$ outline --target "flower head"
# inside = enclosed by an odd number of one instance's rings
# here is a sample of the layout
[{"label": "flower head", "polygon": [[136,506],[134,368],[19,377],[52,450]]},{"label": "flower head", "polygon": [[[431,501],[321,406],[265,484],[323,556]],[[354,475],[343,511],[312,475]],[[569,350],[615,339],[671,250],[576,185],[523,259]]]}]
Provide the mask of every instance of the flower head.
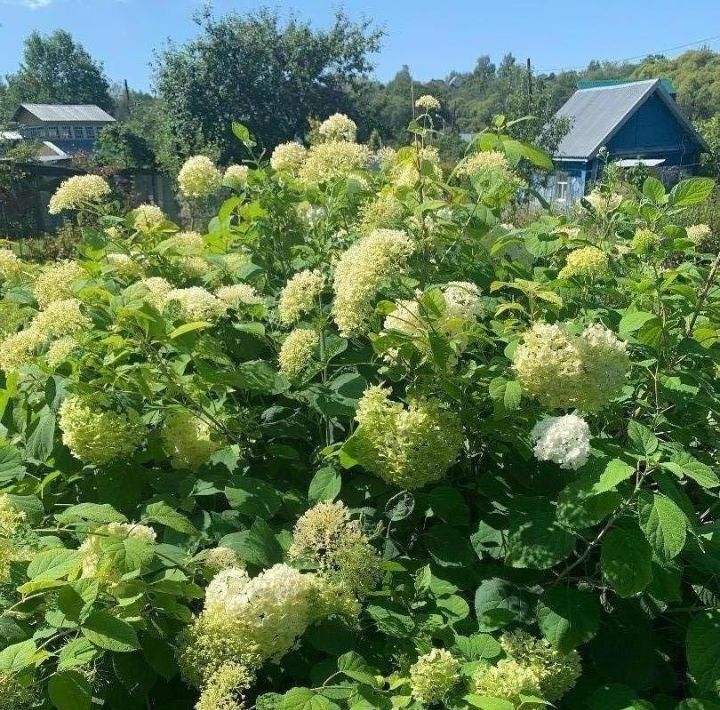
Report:
[{"label": "flower head", "polygon": [[575,408],[588,412],[600,410],[621,392],[630,363],[625,343],[617,339],[613,333],[600,324],[591,325],[579,336],[573,335],[564,324],[536,323],[525,335],[522,343],[515,352],[514,365],[518,380],[525,391],[538,398],[540,402],[549,407]]},{"label": "flower head", "polygon": [[178,183],[181,194],[186,198],[195,199],[207,198],[218,191],[222,184],[222,175],[213,162],[207,156],[199,155],[190,158],[184,163],[178,175]]},{"label": "flower head", "polygon": [[312,146],[307,153],[307,157],[299,169],[299,178],[306,183],[315,184],[322,184],[346,179],[352,174],[367,168],[370,162],[370,152],[366,145],[343,141],[329,141]]},{"label": "flower head", "polygon": [[470,321],[477,317],[482,311],[479,288],[474,283],[468,282],[450,281],[444,289],[444,297],[448,316],[459,320]]},{"label": "flower head", "polygon": [[248,689],[254,681],[255,677],[254,673],[243,664],[229,662],[224,664],[207,679],[198,702],[195,706],[195,710],[244,710],[248,707],[244,702],[244,690]]},{"label": "flower head", "polygon": [[52,302],[69,298],[73,296],[73,287],[76,282],[89,277],[86,271],[79,263],[72,261],[65,261],[56,263],[42,271],[36,279],[33,285],[33,292],[36,300],[41,308],[46,308]]},{"label": "flower head", "polygon": [[81,312],[81,302],[73,298],[53,301],[43,310],[38,313],[31,323],[29,328],[37,333],[46,340],[51,340],[62,336],[69,335],[88,329],[92,325],[90,320]]},{"label": "flower head", "polygon": [[335,270],[334,283],[335,298],[333,306],[333,317],[343,335],[357,335],[366,331],[369,319],[373,312],[374,300],[382,283],[402,269],[413,250],[413,245],[406,234],[396,230],[378,229],[358,241],[340,256]]},{"label": "flower head", "polygon": [[534,453],[536,458],[541,461],[552,461],[560,465],[561,469],[580,469],[587,461],[590,454],[590,442],[591,436],[588,424],[580,417],[571,414],[559,417],[546,417],[536,424],[531,433],[531,437],[535,440]]},{"label": "flower head", "polygon": [[263,303],[263,298],[252,285],[241,283],[219,288],[216,292],[217,299],[218,298],[229,306],[237,310],[244,307],[259,305]]},{"label": "flower head", "polygon": [[194,471],[204,464],[222,445],[212,438],[212,431],[209,425],[203,420],[185,411],[175,411],[168,415],[165,420],[161,432],[162,443],[165,452],[170,458],[171,467],[178,469],[186,469]]},{"label": "flower head", "polygon": [[455,460],[460,450],[464,437],[462,427],[457,416],[434,400],[414,400],[405,408],[402,403],[390,400],[388,389],[372,385],[365,392],[360,400],[355,418],[360,427],[356,433],[357,444],[363,452],[362,460],[364,466],[387,482],[410,490],[420,488],[429,483],[440,479]]},{"label": "flower head", "polygon": [[237,188],[243,188],[247,183],[249,171],[249,167],[245,165],[234,164],[229,166],[225,171],[223,178],[223,183],[227,186]]},{"label": "flower head", "polygon": [[289,557],[311,563],[332,581],[354,593],[362,593],[371,590],[379,578],[380,570],[380,558],[362,530],[358,522],[351,519],[349,511],[342,502],[321,502],[310,509],[299,519],[294,529],[293,542],[289,550]]},{"label": "flower head", "polygon": [[320,342],[318,333],[312,329],[297,328],[289,333],[282,345],[278,356],[280,371],[290,379],[295,379],[307,368],[313,359],[313,355]]},{"label": "flower head", "polygon": [[432,95],[427,94],[419,97],[415,102],[416,108],[420,109],[426,112],[435,111],[439,111],[441,107],[440,101]]},{"label": "flower head", "polygon": [[449,651],[442,649],[434,649],[428,653],[419,657],[415,664],[411,666],[409,671],[412,697],[418,702],[425,705],[442,703],[448,694],[458,682],[460,678],[460,663]]},{"label": "flower head", "polygon": [[608,214],[618,209],[623,201],[622,195],[615,193],[608,193],[598,190],[594,190],[585,196],[585,200],[590,204],[593,209],[602,214]]},{"label": "flower head", "polygon": [[57,214],[66,210],[77,210],[94,203],[99,203],[110,194],[111,190],[105,179],[97,175],[81,175],[71,177],[63,181],[50,199],[48,210],[50,214]]},{"label": "flower head", "polygon": [[175,304],[179,310],[181,317],[189,321],[214,320],[223,314],[227,308],[227,304],[202,287],[188,287],[190,288],[173,289],[167,292],[163,299],[165,306]]},{"label": "flower head", "polygon": [[641,255],[646,255],[650,253],[660,244],[661,238],[657,233],[649,229],[644,228],[636,230],[630,245],[631,249]]},{"label": "flower head", "polygon": [[137,207],[131,212],[134,228],[140,231],[151,231],[158,228],[164,224],[166,218],[162,210],[158,205],[149,204],[143,204]]},{"label": "flower head", "polygon": [[138,282],[137,286],[146,293],[145,300],[159,310],[163,308],[167,294],[173,290],[173,286],[168,281],[161,277],[149,277]]},{"label": "flower head", "polygon": [[694,224],[686,228],[686,233],[689,239],[699,246],[705,243],[712,235],[712,230],[708,224]]},{"label": "flower head", "polygon": [[237,553],[229,547],[219,546],[204,551],[196,557],[201,560],[206,571],[216,576],[221,572],[233,568],[240,567],[241,561]]},{"label": "flower head", "polygon": [[0,249],[0,279],[7,280],[15,280],[24,274],[25,264],[20,260],[12,250],[8,249]]},{"label": "flower head", "polygon": [[103,465],[113,461],[129,457],[142,442],[145,432],[136,412],[120,413],[99,407],[92,399],[73,395],[65,399],[59,409],[59,421],[63,442],[77,459],[87,464]]},{"label": "flower head", "polygon": [[360,222],[360,228],[363,233],[367,233],[379,228],[394,228],[401,224],[406,214],[406,209],[400,200],[390,193],[381,195],[364,203],[359,212]]},{"label": "flower head", "polygon": [[559,277],[565,279],[577,276],[591,278],[601,278],[609,274],[609,260],[607,254],[600,249],[594,246],[588,246],[574,250],[568,254],[566,264],[560,272]]},{"label": "flower head", "polygon": [[118,276],[125,279],[130,279],[139,277],[143,274],[142,266],[129,255],[121,253],[108,253],[106,256],[107,263],[111,267],[113,272]]},{"label": "flower head", "polygon": [[338,141],[355,142],[357,130],[357,126],[354,121],[344,114],[339,113],[335,113],[320,124],[317,132],[324,141]]},{"label": "flower head", "polygon": [[325,276],[319,271],[304,270],[293,275],[288,281],[280,293],[278,307],[278,316],[281,323],[288,324],[296,322],[301,316],[314,310],[317,305],[318,299],[325,286]]},{"label": "flower head", "polygon": [[51,368],[56,368],[67,360],[71,354],[78,346],[78,342],[76,338],[72,336],[63,336],[54,341],[47,350],[45,357],[48,364]]},{"label": "flower head", "polygon": [[304,146],[297,142],[288,142],[277,146],[273,152],[270,160],[271,166],[275,171],[291,175],[296,177],[307,156],[307,150]]}]

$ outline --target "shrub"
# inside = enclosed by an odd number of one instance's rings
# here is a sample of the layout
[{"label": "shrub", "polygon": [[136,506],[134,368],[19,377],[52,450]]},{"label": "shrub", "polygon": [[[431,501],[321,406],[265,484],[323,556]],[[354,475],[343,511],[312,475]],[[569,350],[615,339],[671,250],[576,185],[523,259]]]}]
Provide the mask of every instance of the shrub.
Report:
[{"label": "shrub", "polygon": [[[651,177],[641,187],[601,184],[572,220],[542,213],[519,229],[502,221],[525,183],[515,175],[519,161],[547,162],[538,151],[495,131],[478,136],[459,170],[438,165],[430,113],[411,123],[412,145],[378,156],[356,142],[350,119],[335,115],[310,149],[282,146],[270,165],[258,159],[226,181],[207,158],[189,163],[184,179],[193,195],[224,202],[204,232],[184,232],[154,209],[122,215],[102,194],[73,202],[82,234],[74,261],[37,266],[5,253],[0,311],[3,317],[0,465],[0,688],[7,707],[265,709],[453,708],[715,708],[720,690],[720,541],[717,522],[720,452],[720,265],[681,224],[686,209],[703,203],[713,186],[705,179],[687,179],[669,193]],[[236,124],[234,132],[252,152],[248,130]],[[426,96],[419,109],[436,110]]]}]

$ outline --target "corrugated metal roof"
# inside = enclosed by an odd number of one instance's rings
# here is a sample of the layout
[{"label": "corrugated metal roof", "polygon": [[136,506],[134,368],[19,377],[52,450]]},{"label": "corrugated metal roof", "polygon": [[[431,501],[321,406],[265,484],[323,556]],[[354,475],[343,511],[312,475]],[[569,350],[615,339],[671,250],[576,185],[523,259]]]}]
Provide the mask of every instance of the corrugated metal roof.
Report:
[{"label": "corrugated metal roof", "polygon": [[48,122],[113,122],[116,120],[102,109],[95,105],[65,105],[43,104],[33,104],[25,103],[20,106],[40,120]]},{"label": "corrugated metal roof", "polygon": [[630,115],[658,86],[658,80],[647,80],[613,86],[589,88],[576,91],[556,114],[558,118],[564,117],[569,119],[571,123],[570,131],[559,144],[555,157],[564,158],[592,158],[596,152]]}]

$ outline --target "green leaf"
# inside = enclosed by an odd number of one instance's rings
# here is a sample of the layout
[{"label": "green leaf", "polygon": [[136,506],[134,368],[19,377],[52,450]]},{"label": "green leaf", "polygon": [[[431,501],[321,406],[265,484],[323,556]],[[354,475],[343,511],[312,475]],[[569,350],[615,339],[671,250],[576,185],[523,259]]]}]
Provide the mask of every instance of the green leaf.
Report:
[{"label": "green leaf", "polygon": [[620,320],[618,328],[619,335],[623,338],[627,338],[635,333],[649,322],[658,320],[655,314],[647,312],[634,310],[627,310]]},{"label": "green leaf", "polygon": [[282,498],[274,487],[262,480],[249,477],[233,479],[233,486],[225,489],[224,493],[231,507],[239,512],[253,518],[258,517],[269,519],[275,514],[282,504]]},{"label": "green leaf", "polygon": [[171,679],[177,674],[179,670],[175,654],[175,650],[173,646],[165,640],[154,636],[144,635],[141,639],[141,643],[143,651],[143,655],[148,664],[154,671],[167,680]]},{"label": "green leaf", "polygon": [[20,480],[24,475],[26,471],[25,467],[22,462],[22,456],[20,451],[12,445],[7,444],[0,447],[0,483],[7,483],[16,480]]},{"label": "green leaf", "polygon": [[670,462],[661,462],[661,466],[675,474],[679,477],[686,475],[694,480],[704,488],[714,488],[720,486],[720,479],[709,466],[699,461],[686,452],[682,451],[673,455]]},{"label": "green leaf", "polygon": [[547,498],[534,498],[523,501],[521,509],[512,511],[510,519],[510,526],[507,536],[507,563],[514,567],[532,569],[549,569],[570,555],[575,546],[575,536],[560,526],[557,520],[555,505]]},{"label": "green leaf", "polygon": [[66,576],[74,570],[78,568],[81,562],[80,555],[77,550],[70,550],[63,548],[56,548],[48,550],[42,551],[35,555],[28,567],[27,572],[28,577],[32,580],[57,580]]},{"label": "green leaf", "polygon": [[688,626],[686,642],[686,649],[689,671],[702,691],[708,692],[714,695],[720,694],[720,609],[710,609],[696,614]]},{"label": "green leaf", "polygon": [[55,424],[55,416],[50,409],[46,407],[32,433],[27,440],[26,451],[27,458],[35,461],[44,462],[52,453],[54,446]]},{"label": "green leaf", "polygon": [[513,703],[504,699],[485,696],[481,696],[476,694],[468,694],[463,697],[463,699],[468,705],[485,710],[514,710],[517,706]]},{"label": "green leaf", "polygon": [[699,204],[707,200],[711,195],[715,185],[714,179],[709,178],[690,178],[679,183],[673,188],[669,196],[669,204],[673,207],[685,207]]},{"label": "green leaf", "polygon": [[290,690],[284,696],[279,710],[335,710],[338,706],[323,696],[308,688],[301,688],[297,687]]},{"label": "green leaf", "polygon": [[476,591],[475,598],[475,609],[480,631],[494,631],[514,622],[525,621],[529,614],[529,608],[527,603],[518,593],[510,583],[500,579],[490,579],[482,582]]},{"label": "green leaf", "polygon": [[232,125],[232,131],[235,136],[245,147],[250,148],[254,147],[256,143],[253,139],[249,129],[243,124],[233,120]]},{"label": "green leaf", "polygon": [[564,586],[550,588],[542,596],[538,605],[537,614],[539,626],[544,636],[563,653],[567,653],[593,637],[599,628],[600,618],[600,605],[595,595],[590,592]]},{"label": "green leaf", "polygon": [[378,672],[372,668],[364,658],[354,651],[350,651],[339,657],[337,661],[338,670],[348,677],[359,682],[376,688],[381,686],[377,680]]},{"label": "green leaf", "polygon": [[450,486],[442,485],[431,490],[427,497],[427,501],[434,515],[446,523],[461,526],[469,524],[470,511],[466,501],[457,489]]},{"label": "green leaf", "polygon": [[109,504],[87,503],[82,503],[69,507],[55,515],[56,520],[64,524],[71,524],[79,522],[90,522],[98,524],[105,524],[113,522],[126,522],[127,518],[116,510]]},{"label": "green leaf", "polygon": [[341,473],[331,466],[326,466],[317,471],[310,483],[308,493],[308,501],[313,504],[322,501],[333,501],[339,495],[342,485]]},{"label": "green leaf", "polygon": [[453,567],[469,569],[477,562],[477,557],[470,543],[468,536],[462,534],[458,529],[446,524],[436,524],[424,536],[426,547],[431,558],[439,565],[443,567]]},{"label": "green leaf", "polygon": [[606,536],[602,544],[601,555],[601,567],[604,576],[620,597],[631,597],[643,591],[652,580],[652,551],[648,542],[640,529],[633,527],[613,528]]},{"label": "green leaf", "polygon": [[455,636],[455,648],[469,661],[476,661],[492,659],[501,655],[502,649],[499,642],[490,634],[476,633],[469,637],[459,636]]},{"label": "green leaf", "polygon": [[656,204],[661,204],[664,200],[666,193],[665,187],[661,181],[654,177],[651,176],[646,178],[643,184],[642,190],[644,195],[654,202]]},{"label": "green leaf", "polygon": [[147,521],[158,523],[181,533],[192,536],[199,534],[194,525],[182,514],[177,511],[164,501],[160,501],[146,505],[143,515],[143,518]]},{"label": "green leaf", "polygon": [[250,530],[229,534],[221,539],[220,544],[229,547],[237,552],[241,559],[251,564],[264,568],[269,567],[281,561],[283,556],[283,551],[272,530],[264,520],[258,519],[253,524]]},{"label": "green leaf", "polygon": [[83,635],[97,647],[114,652],[125,653],[140,649],[136,632],[130,624],[106,612],[98,611],[90,615],[81,627]]},{"label": "green leaf", "polygon": [[654,453],[659,448],[659,441],[652,431],[635,420],[631,420],[628,425],[628,436],[635,446],[637,451],[648,457]]},{"label": "green leaf", "polygon": [[65,646],[61,648],[58,654],[58,667],[60,670],[87,665],[93,661],[100,653],[99,649],[87,639],[83,637],[79,637],[68,642]]},{"label": "green leaf", "polygon": [[631,477],[635,471],[633,467],[618,459],[612,459],[606,466],[599,478],[592,488],[592,493],[595,495],[615,490],[619,484]]},{"label": "green leaf", "polygon": [[208,328],[213,326],[213,323],[206,321],[196,321],[194,322],[188,323],[178,327],[169,334],[169,339],[172,340],[191,332]]},{"label": "green leaf", "polygon": [[59,710],[89,710],[92,703],[92,693],[90,684],[81,673],[71,670],[63,670],[51,677],[48,683],[48,694],[54,706]]},{"label": "green leaf", "polygon": [[688,521],[686,515],[671,499],[660,493],[655,493],[642,497],[640,508],[640,526],[656,554],[664,559],[672,559],[680,553],[685,545]]},{"label": "green leaf", "polygon": [[24,669],[33,664],[37,649],[34,640],[28,640],[13,644],[0,651],[0,672],[15,673]]},{"label": "green leaf", "polygon": [[88,578],[82,578],[64,587],[59,591],[57,600],[59,611],[68,619],[76,623],[79,623],[85,620],[90,612],[98,596],[99,590],[99,584],[96,579]]}]

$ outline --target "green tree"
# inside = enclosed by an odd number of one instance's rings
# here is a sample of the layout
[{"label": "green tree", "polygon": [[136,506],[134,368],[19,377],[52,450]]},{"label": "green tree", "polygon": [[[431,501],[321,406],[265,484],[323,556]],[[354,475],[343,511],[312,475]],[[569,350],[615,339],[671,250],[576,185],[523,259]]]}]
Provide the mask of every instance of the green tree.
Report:
[{"label": "green tree", "polygon": [[152,168],[156,164],[155,154],[147,139],[142,135],[135,131],[130,123],[116,123],[105,127],[100,133],[95,148],[94,157],[102,166],[111,166],[117,169]]},{"label": "green tree", "polygon": [[62,29],[45,36],[35,31],[26,39],[23,60],[17,72],[6,77],[7,85],[4,95],[0,92],[4,116],[6,120],[20,102],[79,104],[95,104],[106,110],[111,110],[113,105],[109,92],[109,84],[101,64],[95,61],[81,45],[73,40],[72,35]]},{"label": "green tree", "polygon": [[236,158],[240,146],[231,134],[231,122],[237,120],[248,124],[264,146],[269,147],[303,134],[310,116],[324,117],[337,111],[354,113],[349,89],[372,69],[368,56],[378,50],[382,33],[367,22],[356,24],[340,11],[329,31],[314,30],[310,25],[291,18],[284,23],[275,12],[265,10],[248,15],[230,14],[217,20],[206,11],[195,17],[200,29],[200,37],[183,46],[170,45],[158,55],[155,66],[155,81],[175,144],[176,153],[182,156],[216,147],[222,161]]}]

